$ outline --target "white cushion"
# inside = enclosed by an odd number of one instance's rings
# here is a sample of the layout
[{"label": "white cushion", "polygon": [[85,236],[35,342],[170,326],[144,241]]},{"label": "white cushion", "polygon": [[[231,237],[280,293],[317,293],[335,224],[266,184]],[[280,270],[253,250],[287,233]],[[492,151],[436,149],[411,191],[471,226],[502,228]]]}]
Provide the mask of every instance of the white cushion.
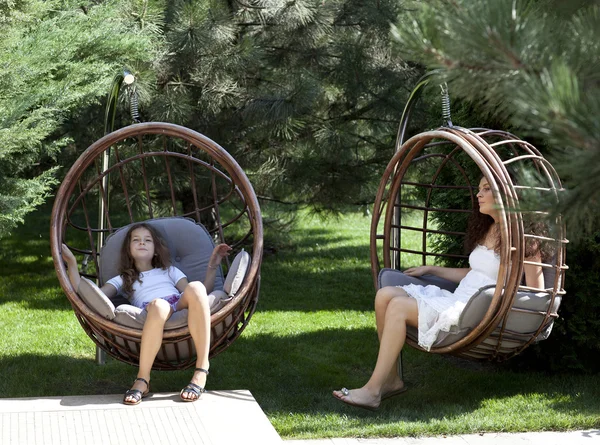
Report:
[{"label": "white cushion", "polygon": [[250,256],[244,249],[237,254],[228,271],[223,288],[228,295],[232,297],[237,293],[247,273],[250,263]]},{"label": "white cushion", "polygon": [[105,318],[111,320],[115,318],[115,306],[96,284],[87,278],[81,277],[77,292],[88,307],[98,313]]}]

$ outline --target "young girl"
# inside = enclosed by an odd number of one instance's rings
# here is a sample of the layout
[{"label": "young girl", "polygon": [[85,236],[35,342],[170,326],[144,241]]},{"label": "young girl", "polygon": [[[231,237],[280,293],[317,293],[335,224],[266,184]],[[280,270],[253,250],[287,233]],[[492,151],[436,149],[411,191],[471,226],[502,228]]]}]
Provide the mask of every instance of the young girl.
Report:
[{"label": "young girl", "polygon": [[[179,394],[183,401],[192,402],[198,399],[204,391],[209,365],[208,359],[210,336],[210,311],[207,294],[213,290],[217,269],[223,258],[228,255],[231,248],[225,244],[217,245],[211,255],[204,284],[198,281],[188,283],[187,278],[179,269],[170,265],[170,259],[168,249],[157,231],[150,224],[141,223],[131,226],[122,245],[120,275],[107,281],[101,289],[110,299],[120,293],[127,295],[132,304],[148,311],[142,334],[138,375],[131,389],[126,392],[122,403],[129,405],[137,405],[149,392],[149,384],[152,365],[162,343],[164,325],[174,311],[188,309],[188,326],[197,351],[196,369],[190,383]],[[74,288],[78,289],[80,278],[76,259],[67,246],[62,244],[62,258],[66,262],[70,280]]]},{"label": "young girl", "polygon": [[[373,410],[378,408],[382,400],[401,393],[406,389],[396,370],[396,360],[405,342],[407,326],[418,327],[418,343],[427,350],[433,345],[440,331],[447,331],[458,322],[461,313],[469,299],[482,286],[496,283],[500,262],[499,254],[500,238],[498,227],[500,215],[495,205],[495,200],[487,179],[482,177],[479,186],[478,198],[479,212],[474,213],[467,235],[466,243],[471,253],[469,260],[470,268],[448,268],[436,266],[423,266],[407,269],[404,274],[411,277],[418,277],[428,273],[460,284],[453,293],[433,285],[425,286],[412,284],[396,287],[391,286],[378,289],[375,300],[375,310],[377,331],[380,343],[378,356],[374,370],[368,382],[361,388],[350,390],[345,388],[333,392],[334,397],[347,404]],[[524,265],[524,269],[527,286],[539,288],[544,288],[542,267],[533,265]],[[541,256],[539,246],[526,252],[527,260],[540,262]]]}]

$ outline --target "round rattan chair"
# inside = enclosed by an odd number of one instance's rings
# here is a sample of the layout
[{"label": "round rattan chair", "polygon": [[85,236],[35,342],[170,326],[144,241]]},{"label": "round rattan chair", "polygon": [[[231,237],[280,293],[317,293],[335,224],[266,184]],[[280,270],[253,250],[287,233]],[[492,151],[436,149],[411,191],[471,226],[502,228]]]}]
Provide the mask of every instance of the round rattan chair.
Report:
[{"label": "round rattan chair", "polygon": [[[558,199],[562,186],[554,169],[535,147],[507,132],[484,129],[467,129],[451,125],[418,134],[405,141],[408,117],[418,95],[413,94],[401,120],[396,152],[385,171],[377,193],[371,225],[371,265],[375,287],[408,284],[390,279],[398,271],[411,266],[466,260],[462,247],[467,218],[477,207],[476,195],[479,180],[483,174],[488,179],[501,214],[501,263],[496,287],[481,290],[467,304],[456,332],[439,337],[430,352],[452,354],[467,358],[485,360],[504,360],[517,354],[529,345],[548,336],[564,293],[565,253],[565,229],[560,217],[552,214],[548,210]],[[524,284],[522,266],[527,263],[542,266],[545,285],[543,289],[528,288]],[[524,257],[525,243],[546,243],[552,253],[540,263],[528,262]],[[530,229],[530,220],[543,220],[550,233],[541,235]],[[416,330],[409,329],[406,342],[419,349]],[[545,211],[531,207],[532,203],[544,202]],[[524,183],[526,177],[532,183]]]},{"label": "round rattan chair", "polygon": [[[210,243],[224,242],[233,247],[233,256],[244,248],[250,252],[250,264],[238,290],[223,307],[211,315],[211,357],[222,352],[239,336],[248,323],[256,307],[259,293],[263,238],[261,214],[255,193],[246,175],[235,160],[220,146],[208,138],[194,131],[174,124],[150,122],[132,125],[110,133],[91,145],[72,166],[57,192],[51,219],[51,249],[59,281],[81,325],[93,341],[110,355],[126,363],[137,364],[142,331],[105,318],[87,304],[72,286],[60,254],[63,242],[83,261],[82,275],[97,281],[102,267],[100,259],[101,249],[107,237],[131,223],[166,217],[180,217],[200,224]],[[163,346],[154,364],[154,369],[184,369],[195,363],[195,348],[186,324],[164,332]],[[231,264],[228,258],[224,265],[227,269]],[[222,283],[223,271],[219,271]]]}]

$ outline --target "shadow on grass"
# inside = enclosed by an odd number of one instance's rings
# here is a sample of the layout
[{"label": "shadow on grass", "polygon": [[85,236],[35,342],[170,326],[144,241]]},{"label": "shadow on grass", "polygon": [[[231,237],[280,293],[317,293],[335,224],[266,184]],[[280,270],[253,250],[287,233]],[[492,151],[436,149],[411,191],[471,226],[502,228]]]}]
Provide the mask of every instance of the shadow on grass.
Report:
[{"label": "shadow on grass", "polygon": [[[536,393],[553,400],[552,408],[563,412],[596,413],[600,411],[600,389],[586,386],[589,381],[572,376],[550,376],[539,373],[516,373],[494,365],[474,365],[408,349],[405,354],[405,378],[410,388],[407,393],[383,403],[375,421],[372,413],[344,405],[332,397],[331,391],[345,386],[349,388],[361,387],[368,380],[375,362],[377,350],[376,333],[371,329],[329,329],[287,337],[277,337],[269,335],[243,336],[227,351],[214,359],[210,386],[225,389],[243,388],[250,390],[267,414],[285,413],[326,415],[332,413],[365,417],[372,421],[385,423],[398,420],[399,416],[408,421],[429,421],[466,415],[478,409],[489,400],[507,398],[523,394]],[[595,406],[597,410],[590,410],[590,406]]]},{"label": "shadow on grass", "polygon": [[[350,388],[362,386],[369,378],[375,358],[377,339],[373,329],[329,329],[292,336],[258,335],[241,336],[232,347],[212,360],[207,389],[213,391],[243,389],[249,390],[269,417],[304,416],[322,419],[316,423],[295,421],[279,432],[285,435],[295,435],[323,431],[323,422],[330,416],[353,419],[360,424],[383,426],[399,422],[426,423],[455,418],[468,420],[470,415],[489,402],[531,393],[549,401],[547,407],[566,414],[593,415],[600,412],[600,389],[588,379],[571,376],[551,376],[538,373],[516,373],[494,365],[474,366],[409,349],[405,354],[405,377],[410,389],[407,393],[384,402],[377,414],[344,405],[332,397],[331,390],[346,386]],[[0,359],[0,394],[4,397],[33,397],[96,394],[123,394],[135,377],[136,368],[111,359],[101,367],[91,359],[71,357],[67,354],[46,356],[27,354]],[[153,372],[151,382],[152,392],[178,392],[189,380],[192,370]]]}]

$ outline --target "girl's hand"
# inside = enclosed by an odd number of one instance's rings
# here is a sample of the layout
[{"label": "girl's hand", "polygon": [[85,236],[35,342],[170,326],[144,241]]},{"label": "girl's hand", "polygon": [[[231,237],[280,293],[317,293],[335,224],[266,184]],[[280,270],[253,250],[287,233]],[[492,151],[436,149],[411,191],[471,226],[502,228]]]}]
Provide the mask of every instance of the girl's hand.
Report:
[{"label": "girl's hand", "polygon": [[218,244],[214,249],[212,253],[211,258],[209,262],[209,267],[214,267],[218,266],[221,262],[223,258],[229,255],[229,252],[233,249],[229,245],[225,244]]},{"label": "girl's hand", "polygon": [[428,266],[418,266],[420,267],[415,267],[404,270],[404,274],[410,276],[415,277],[419,277],[425,274],[430,273],[430,267]]},{"label": "girl's hand", "polygon": [[67,246],[63,243],[62,246],[61,252],[61,256],[63,260],[66,264],[68,268],[75,267],[77,266],[77,262],[75,257],[74,255]]}]

